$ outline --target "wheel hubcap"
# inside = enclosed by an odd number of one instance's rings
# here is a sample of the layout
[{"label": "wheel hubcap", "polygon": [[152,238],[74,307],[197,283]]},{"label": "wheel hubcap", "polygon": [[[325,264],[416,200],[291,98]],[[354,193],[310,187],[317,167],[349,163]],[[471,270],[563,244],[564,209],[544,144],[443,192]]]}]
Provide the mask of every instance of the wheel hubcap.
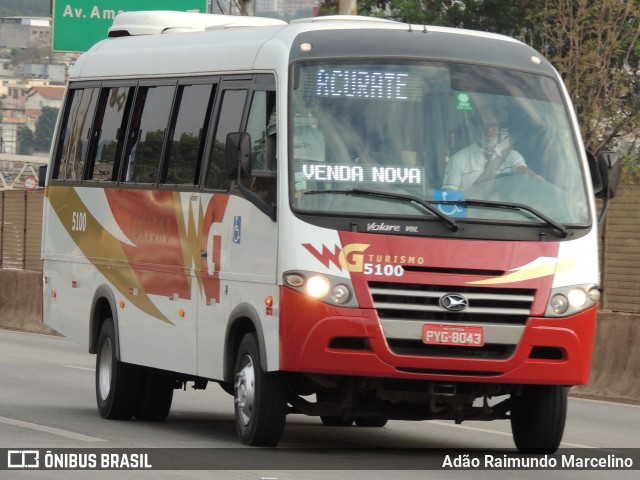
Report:
[{"label": "wheel hubcap", "polygon": [[250,357],[246,357],[247,363],[236,375],[235,382],[235,402],[240,420],[244,426],[249,425],[254,412],[255,379],[255,375],[253,363]]},{"label": "wheel hubcap", "polygon": [[98,372],[98,385],[101,399],[106,400],[110,392],[112,369],[112,360],[113,350],[110,338],[106,338],[101,347],[99,355]]}]

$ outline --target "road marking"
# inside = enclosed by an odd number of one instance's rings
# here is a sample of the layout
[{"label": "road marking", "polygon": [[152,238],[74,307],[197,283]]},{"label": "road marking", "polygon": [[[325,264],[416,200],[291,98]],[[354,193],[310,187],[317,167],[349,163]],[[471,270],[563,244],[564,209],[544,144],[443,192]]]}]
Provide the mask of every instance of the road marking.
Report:
[{"label": "road marking", "polygon": [[[429,423],[437,424],[443,426],[459,429],[484,433],[488,433],[508,437],[513,437],[511,433],[497,431],[494,430],[481,428],[448,423],[441,421],[429,421]],[[576,448],[598,448],[591,446],[571,443],[565,442],[561,442],[561,446]]]},{"label": "road marking", "polygon": [[0,423],[43,432],[64,437],[66,438],[88,442],[102,442],[107,440],[105,439],[89,436],[75,432],[42,425],[9,418],[0,416]]},{"label": "road marking", "polygon": [[598,399],[570,396],[570,400],[575,400],[583,402],[600,404],[636,408],[640,408],[639,404],[630,403],[626,403],[623,401],[602,400]]},{"label": "road marking", "polygon": [[89,371],[95,371],[95,368],[93,367],[87,367],[71,365],[63,364],[59,366],[69,368],[82,370]]}]

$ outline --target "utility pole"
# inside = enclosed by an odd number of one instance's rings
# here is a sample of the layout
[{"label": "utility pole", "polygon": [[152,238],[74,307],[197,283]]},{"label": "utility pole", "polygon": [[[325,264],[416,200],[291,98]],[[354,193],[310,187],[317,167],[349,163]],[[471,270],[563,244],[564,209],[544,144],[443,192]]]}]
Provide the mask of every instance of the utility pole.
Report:
[{"label": "utility pole", "polygon": [[357,4],[356,0],[339,0],[338,14],[343,15],[357,15]]}]

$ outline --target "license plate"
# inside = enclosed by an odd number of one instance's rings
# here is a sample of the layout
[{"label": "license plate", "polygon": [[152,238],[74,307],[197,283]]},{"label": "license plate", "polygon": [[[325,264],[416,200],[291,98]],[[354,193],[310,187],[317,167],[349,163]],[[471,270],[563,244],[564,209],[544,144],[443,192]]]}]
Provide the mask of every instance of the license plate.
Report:
[{"label": "license plate", "polygon": [[484,345],[484,327],[474,326],[443,325],[441,324],[425,324],[423,327],[423,343],[432,345],[463,346],[480,347]]}]

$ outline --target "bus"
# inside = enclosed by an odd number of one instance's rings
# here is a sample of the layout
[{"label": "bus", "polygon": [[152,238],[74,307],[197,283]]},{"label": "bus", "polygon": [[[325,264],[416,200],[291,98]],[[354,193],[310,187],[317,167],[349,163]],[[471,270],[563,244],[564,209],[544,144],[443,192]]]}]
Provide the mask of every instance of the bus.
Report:
[{"label": "bus", "polygon": [[519,41],[498,35],[353,16],[328,16],[287,22],[267,18],[159,11],[119,13],[105,39],[80,56],[72,68],[45,178],[43,249],[43,322],[96,355],[95,385],[98,411],[106,419],[164,420],[170,412],[174,391],[190,384],[197,390],[215,382],[233,397],[237,435],[244,445],[277,446],[283,435],[287,415],[308,414],[331,426],[383,427],[389,420],[509,420],[518,451],[556,451],[563,436],[569,387],[588,382],[600,290],[598,239],[599,206],[615,193],[618,163],[613,156],[586,154],[573,108],[557,71],[537,52]]}]

